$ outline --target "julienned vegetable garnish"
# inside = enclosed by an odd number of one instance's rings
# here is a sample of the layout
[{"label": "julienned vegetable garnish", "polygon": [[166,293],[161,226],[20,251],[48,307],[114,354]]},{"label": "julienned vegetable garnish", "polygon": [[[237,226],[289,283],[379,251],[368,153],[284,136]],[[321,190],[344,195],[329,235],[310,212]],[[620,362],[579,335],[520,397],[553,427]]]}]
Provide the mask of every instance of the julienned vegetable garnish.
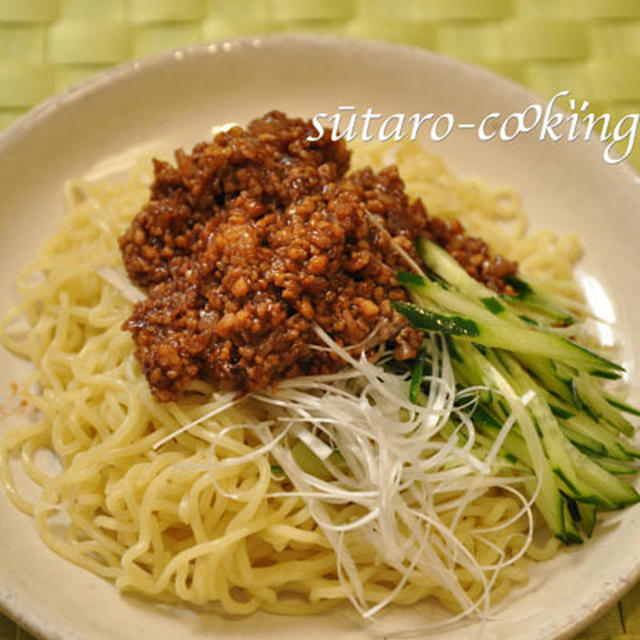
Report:
[{"label": "julienned vegetable garnish", "polygon": [[[529,490],[552,532],[566,544],[582,542],[581,531],[590,537],[594,529],[597,509],[621,509],[640,500],[640,494],[619,475],[633,475],[638,471],[632,461],[640,457],[640,451],[625,438],[633,436],[635,430],[622,413],[638,414],[637,410],[604,391],[593,377],[617,378],[623,367],[553,332],[559,323],[569,325],[576,321],[573,315],[562,309],[558,302],[520,279],[512,278],[516,295],[499,295],[468,275],[450,255],[435,243],[423,238],[419,242],[419,251],[427,270],[425,275],[400,272],[397,279],[407,288],[413,302],[394,301],[394,305],[416,328],[447,335],[458,386],[486,387],[486,393],[479,395],[473,418],[482,433],[492,439],[500,439],[502,455],[526,465],[541,482],[539,490],[530,483]],[[420,358],[414,365],[412,400],[419,401],[416,382],[424,376],[424,362]],[[517,418],[506,433],[503,427],[511,414]],[[534,457],[532,447],[544,453],[544,457]]]}]

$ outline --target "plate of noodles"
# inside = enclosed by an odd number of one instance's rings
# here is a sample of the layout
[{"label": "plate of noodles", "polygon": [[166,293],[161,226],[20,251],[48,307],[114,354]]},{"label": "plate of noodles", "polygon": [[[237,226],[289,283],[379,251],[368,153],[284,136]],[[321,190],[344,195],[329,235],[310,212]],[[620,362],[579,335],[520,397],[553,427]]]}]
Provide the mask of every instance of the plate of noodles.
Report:
[{"label": "plate of noodles", "polygon": [[540,140],[536,135],[483,141],[467,127],[452,127],[451,135],[368,141],[322,131],[316,114],[396,114],[451,114],[457,123],[478,124],[490,113],[500,120],[541,101],[534,94],[483,70],[408,47],[324,37],[289,36],[249,39],[199,46],[117,67],[48,101],[22,118],[0,137],[2,343],[6,347],[1,375],[0,607],[39,637],[93,640],[191,638],[405,637],[546,640],[570,637],[619,598],[640,575],[636,432],[639,348],[636,238],[640,236],[640,189],[629,166],[605,163],[599,142]]}]

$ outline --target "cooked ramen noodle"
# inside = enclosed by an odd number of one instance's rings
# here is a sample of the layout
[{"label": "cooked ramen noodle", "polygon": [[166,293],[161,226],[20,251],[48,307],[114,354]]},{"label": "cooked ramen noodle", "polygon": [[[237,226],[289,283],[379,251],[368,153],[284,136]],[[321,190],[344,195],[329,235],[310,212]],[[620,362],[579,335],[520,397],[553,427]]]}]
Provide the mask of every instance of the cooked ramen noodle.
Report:
[{"label": "cooked ramen noodle", "polygon": [[[201,380],[192,381],[178,401],[157,402],[135,356],[132,335],[122,328],[141,293],[127,281],[118,240],[147,199],[151,173],[149,160],[141,160],[122,182],[71,180],[66,187],[67,214],[60,228],[18,278],[19,303],[6,316],[2,342],[12,352],[30,361],[34,369],[18,389],[27,406],[23,424],[3,434],[1,449],[3,482],[14,505],[34,518],[39,535],[50,548],[68,560],[116,583],[116,587],[165,601],[215,605],[227,614],[246,615],[259,609],[282,614],[307,614],[349,601],[367,618],[391,603],[407,606],[432,597],[457,615],[480,613],[527,579],[527,562],[553,556],[559,543],[549,535],[539,545],[532,542],[538,518],[521,486],[522,470],[474,457],[469,446],[442,431],[445,412],[458,411],[464,424],[464,397],[456,389],[444,344],[436,337],[426,340],[438,385],[426,408],[408,403],[406,377],[382,366],[388,356],[381,345],[377,362],[361,356],[357,348],[344,349],[320,330],[316,349],[335,349],[348,361],[345,369],[324,375],[294,377],[273,388],[240,397]],[[575,295],[571,273],[580,249],[575,237],[542,232],[527,235],[527,220],[516,192],[454,177],[439,158],[411,144],[395,148],[395,161],[412,197],[421,197],[431,215],[454,217],[498,251],[519,262],[523,271]],[[388,148],[364,144],[355,151],[355,165],[381,167],[387,159]],[[15,476],[25,474],[40,488],[36,499],[24,497]],[[53,452],[61,467],[56,471],[42,468],[37,454],[43,449]],[[422,434],[418,444],[403,435],[412,429]]]}]

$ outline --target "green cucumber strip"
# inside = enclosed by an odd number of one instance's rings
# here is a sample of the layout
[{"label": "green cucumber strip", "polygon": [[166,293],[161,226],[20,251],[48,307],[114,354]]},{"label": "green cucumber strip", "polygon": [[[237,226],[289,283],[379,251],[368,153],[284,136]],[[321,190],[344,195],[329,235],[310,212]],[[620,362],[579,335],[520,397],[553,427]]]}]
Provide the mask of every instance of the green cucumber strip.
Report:
[{"label": "green cucumber strip", "polygon": [[567,409],[556,404],[555,405],[551,399],[549,403],[550,408],[553,414],[558,418],[564,419],[568,419],[575,416],[577,414],[573,411],[567,410]]},{"label": "green cucumber strip", "polygon": [[562,469],[555,467],[552,469],[560,481],[563,488],[562,490],[576,500],[585,503],[595,505],[607,510],[612,510],[616,509],[617,505],[600,494],[592,491],[590,487],[578,482],[575,476],[571,478],[566,475]]},{"label": "green cucumber strip", "polygon": [[[572,324],[576,321],[575,317],[560,304],[556,300],[554,295],[542,292],[517,276],[507,276],[506,281],[516,292],[516,296],[511,296],[520,302],[524,302],[526,306],[535,311],[564,324]],[[509,295],[504,297],[508,299]]]},{"label": "green cucumber strip", "polygon": [[603,397],[609,404],[618,409],[626,413],[636,416],[640,417],[640,410],[626,403],[612,395],[607,393],[603,393]]},{"label": "green cucumber strip", "polygon": [[577,378],[573,378],[571,382],[571,388],[572,392],[573,404],[581,410],[584,414],[589,416],[592,420],[597,422],[600,418],[599,414],[595,412],[589,403],[585,403],[578,392],[576,385]]},{"label": "green cucumber strip", "polygon": [[516,293],[516,297],[525,298],[533,295],[533,289],[528,283],[514,275],[506,277],[506,282],[513,288]]},{"label": "green cucumber strip", "polygon": [[570,384],[576,374],[576,369],[560,362],[555,363],[556,373],[559,379],[563,381],[568,384]]},{"label": "green cucumber strip", "polygon": [[481,377],[486,385],[494,388],[503,396],[512,400],[518,400],[512,407],[520,428],[520,433],[526,447],[527,457],[530,461],[530,465],[538,479],[528,481],[525,486],[530,496],[538,491],[535,503],[551,531],[559,539],[564,540],[563,507],[563,499],[558,488],[556,480],[548,460],[544,455],[540,439],[527,415],[526,410],[520,405],[518,396],[511,385],[497,369],[476,349],[471,345],[460,340],[458,345],[459,351],[465,360],[471,362],[481,373]]},{"label": "green cucumber strip", "polygon": [[[476,442],[473,450],[475,455],[481,459],[485,459],[488,455],[495,438],[491,435],[487,435],[480,431],[476,433]],[[531,474],[531,468],[523,463],[514,455],[510,453],[503,446],[498,455],[507,463],[510,468],[516,469],[524,474]],[[446,438],[449,438],[455,433],[457,428],[455,424],[450,420],[442,427],[441,432]],[[469,440],[465,430],[460,430],[457,432],[460,440],[465,443]]]},{"label": "green cucumber strip", "polygon": [[451,358],[454,361],[459,361],[457,362],[463,361],[454,343],[454,340],[448,335],[444,334],[444,338]]},{"label": "green cucumber strip", "polygon": [[[543,466],[536,471],[541,482],[540,487],[535,503],[542,516],[553,535],[558,538],[566,544],[568,544],[565,538],[564,515],[564,502],[562,496],[557,487],[554,475],[549,466],[547,460],[545,460]],[[533,480],[526,483],[525,486],[530,496],[534,494],[538,481]]]},{"label": "green cucumber strip", "polygon": [[550,410],[537,385],[526,373],[514,359],[503,355],[502,359],[508,363],[510,372],[516,383],[516,390],[521,391],[531,389],[536,393],[527,406],[540,429],[544,446],[554,471],[563,481],[568,489],[568,492],[575,500],[589,502],[608,508],[619,508],[631,504],[640,498],[634,488],[610,474],[593,462],[590,458],[580,451],[564,436],[558,422]]},{"label": "green cucumber strip", "polygon": [[[532,469],[532,462],[525,442],[521,436],[516,433],[513,427],[504,439],[502,447],[505,452],[528,467]],[[479,404],[472,416],[474,422],[480,431],[494,440],[500,431],[502,426],[500,422],[494,418],[488,410]]]},{"label": "green cucumber strip", "polygon": [[489,311],[495,315],[497,315],[504,312],[506,309],[500,302],[497,297],[486,297],[479,299],[482,303]]},{"label": "green cucumber strip", "polygon": [[590,375],[601,378],[611,380],[617,380],[621,378],[621,375],[617,373],[609,371],[595,370],[590,371]]},{"label": "green cucumber strip", "polygon": [[[326,465],[305,443],[300,440],[296,440],[291,448],[292,455],[295,461],[302,470],[309,474],[325,480],[329,479],[333,477]],[[333,465],[340,465],[344,460],[339,451],[335,450],[330,455],[328,459]]]},{"label": "green cucumber strip", "polygon": [[459,263],[444,249],[437,244],[425,238],[419,238],[417,245],[418,251],[425,265],[434,273],[443,280],[454,286],[462,293],[475,298],[481,298],[495,295],[492,291],[469,275]]},{"label": "green cucumber strip", "polygon": [[578,431],[572,429],[565,424],[561,424],[561,429],[564,434],[570,441],[581,449],[597,456],[606,456],[608,452],[606,447],[599,441]]},{"label": "green cucumber strip", "polygon": [[[595,506],[607,509],[618,509],[638,501],[640,497],[634,488],[622,481],[617,475],[635,471],[632,465],[626,465],[634,449],[622,439],[621,434],[605,423],[594,422],[586,413],[577,413],[561,399],[554,400],[550,392],[540,387],[527,373],[516,357],[507,352],[485,346],[481,352],[464,337],[451,338],[460,356],[460,361],[454,364],[454,371],[462,371],[471,384],[481,384],[497,390],[496,399],[489,404],[479,406],[473,416],[480,432],[490,438],[499,432],[501,421],[495,415],[507,415],[509,408],[503,409],[498,399],[507,400],[519,420],[505,441],[504,452],[522,462],[535,471],[541,483],[541,493],[536,503],[555,535],[568,544],[579,541],[579,533],[570,513],[565,513],[566,503],[560,494],[560,489],[578,503],[591,505],[585,512],[587,536],[594,523],[588,521],[589,513],[595,518]],[[511,403],[508,399],[518,397],[529,389],[536,393],[525,408]],[[542,461],[537,453],[534,464],[531,452],[540,447],[541,441],[545,456]],[[532,421],[524,432],[520,427],[524,424],[522,412],[530,414]],[[564,382],[572,370],[559,367],[558,376]],[[559,419],[554,415],[550,406],[552,401],[562,414],[569,417]]]},{"label": "green cucumber strip", "polygon": [[[593,455],[602,455],[624,461],[628,461],[639,456],[640,450],[632,446],[616,429],[605,422],[594,419],[586,412],[575,412],[572,407],[554,396],[544,388],[538,387],[537,391],[545,398],[553,415],[558,418],[561,428],[567,437],[577,446],[587,450]],[[522,360],[519,356],[518,361]]]},{"label": "green cucumber strip", "polygon": [[[531,468],[522,463],[516,456],[502,448],[499,452],[499,457],[496,462],[500,461],[504,465],[525,475],[530,475],[532,472]],[[483,434],[479,430],[475,436],[477,446],[473,449],[478,451],[477,456],[486,459],[492,447],[494,441],[494,437]]]},{"label": "green cucumber strip", "polygon": [[[506,309],[503,303],[511,302],[514,297],[504,296],[498,297],[496,293],[469,275],[461,265],[444,249],[437,244],[425,238],[420,238],[417,243],[418,251],[425,265],[430,270],[442,280],[456,287],[460,293],[469,297],[480,299],[491,312],[495,314],[505,313]],[[526,298],[533,310],[548,318],[567,323],[573,322],[574,318],[570,313],[554,304],[552,300],[532,288],[529,284],[518,278],[514,278],[512,286],[521,293],[519,300]],[[509,314],[515,318],[518,314],[512,309]]]},{"label": "green cucumber strip", "polygon": [[580,477],[586,484],[597,488],[600,495],[609,500],[614,504],[615,508],[620,508],[634,504],[640,500],[640,496],[633,486],[624,482],[601,467],[580,451],[572,447],[569,451],[569,453]]},{"label": "green cucumber strip", "polygon": [[606,456],[621,460],[630,460],[640,456],[640,451],[621,438],[619,433],[605,423],[592,420],[587,414],[578,414],[569,418],[561,420],[561,424],[566,426],[573,431],[598,441],[606,448]]},{"label": "green cucumber strip", "polygon": [[602,457],[604,458],[593,458],[594,462],[610,473],[616,475],[633,475],[637,474],[638,470],[637,466],[617,460]]},{"label": "green cucumber strip", "polygon": [[424,351],[421,349],[416,359],[416,361],[412,371],[409,394],[409,398],[412,403],[424,406],[425,402],[425,395],[422,393],[421,388],[422,380],[424,372]]},{"label": "green cucumber strip", "polygon": [[405,286],[413,301],[420,307],[435,312],[444,311],[470,318],[475,321],[480,320],[503,323],[502,319],[496,319],[494,315],[484,307],[480,301],[461,294],[452,290],[448,290],[438,283],[426,279],[417,274],[406,272],[398,272],[396,276],[399,283]]},{"label": "green cucumber strip", "polygon": [[291,449],[292,456],[300,468],[306,473],[322,479],[328,479],[332,476],[322,461],[305,443],[300,440],[296,440]]},{"label": "green cucumber strip", "polygon": [[537,315],[539,323],[567,326],[573,325],[577,322],[576,318],[566,310],[553,304],[548,300],[532,296],[528,296],[524,298],[512,297],[504,294],[500,297],[503,301],[509,303],[514,312],[521,314],[526,314]]},{"label": "green cucumber strip", "polygon": [[570,515],[573,520],[577,525],[580,519],[579,511],[577,506],[577,502],[568,496],[564,496],[565,501]]},{"label": "green cucumber strip", "polygon": [[597,516],[597,508],[595,505],[591,505],[584,503],[577,503],[577,506],[580,517],[580,521],[581,527],[584,531],[587,537],[591,537],[595,528]]},{"label": "green cucumber strip", "polygon": [[[482,369],[478,364],[474,358],[464,357],[461,354],[465,352],[459,347],[460,361],[453,364],[455,378],[466,386],[487,386]],[[508,405],[505,409],[504,403],[500,402],[500,395],[488,390],[483,392],[479,402],[486,407],[496,419],[496,424],[498,428],[507,418],[509,414]],[[467,343],[464,347],[472,346]]]},{"label": "green cucumber strip", "polygon": [[423,309],[414,304],[400,301],[393,301],[394,308],[407,318],[414,327],[427,331],[441,332],[453,336],[461,336],[471,338],[479,337],[480,331],[476,322],[460,316],[439,314],[434,312]]},{"label": "green cucumber strip", "polygon": [[537,356],[528,354],[520,354],[518,359],[533,376],[548,390],[563,400],[568,403],[573,403],[573,396],[570,382],[568,382],[559,374],[556,366],[552,359],[546,358],[541,358]]},{"label": "green cucumber strip", "polygon": [[571,505],[573,501],[566,498],[563,501],[563,534],[562,541],[567,545],[584,543],[579,531],[575,520],[578,516],[577,509],[573,513]]},{"label": "green cucumber strip", "polygon": [[425,310],[412,303],[393,301],[393,307],[408,319],[413,327],[428,331],[437,331],[468,339],[487,347],[495,347],[518,353],[531,354],[561,360],[579,368],[589,370],[596,368],[608,368],[620,370],[620,366],[587,349],[559,336],[538,331],[533,328],[524,328],[513,326],[495,325],[456,315],[447,315]]},{"label": "green cucumber strip", "polygon": [[579,376],[573,380],[573,386],[575,393],[588,412],[598,418],[600,417],[624,434],[629,437],[633,437],[635,433],[634,426],[619,413],[605,398],[601,389],[596,386],[592,381],[585,376]]}]

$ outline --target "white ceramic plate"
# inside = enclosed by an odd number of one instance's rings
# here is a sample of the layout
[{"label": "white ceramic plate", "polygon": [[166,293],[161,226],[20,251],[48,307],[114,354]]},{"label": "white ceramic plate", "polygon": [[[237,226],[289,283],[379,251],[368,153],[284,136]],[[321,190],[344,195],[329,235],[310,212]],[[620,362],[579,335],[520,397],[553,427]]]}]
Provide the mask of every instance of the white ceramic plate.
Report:
[{"label": "white ceramic plate", "polygon": [[[20,120],[0,138],[0,293],[2,310],[11,304],[14,277],[63,217],[62,184],[67,178],[93,171],[109,173],[128,154],[151,148],[187,146],[206,135],[212,124],[234,121],[243,123],[275,107],[295,116],[334,111],[341,105],[354,105],[361,114],[368,106],[383,113],[454,113],[457,122],[478,124],[487,113],[520,111],[540,99],[526,90],[485,71],[411,48],[319,37],[278,37],[253,39],[192,48],[119,67],[46,102]],[[480,142],[473,132],[460,130],[435,147],[458,174],[484,177],[490,183],[512,184],[519,190],[535,226],[578,231],[587,249],[583,269],[600,280],[613,301],[618,327],[627,341],[626,362],[633,374],[633,363],[640,355],[640,330],[634,321],[640,314],[638,241],[640,237],[640,187],[629,167],[605,165],[599,143],[541,143],[533,134],[508,142]],[[57,557],[37,538],[32,521],[12,508],[0,490],[0,606],[35,633],[50,640],[148,640],[232,638],[278,639],[338,637],[345,640],[369,637],[342,612],[303,620],[258,614],[246,620],[231,621],[185,609],[160,608],[136,598],[121,596],[112,585]],[[513,593],[508,603],[486,627],[484,638],[519,640],[547,640],[571,636],[609,606],[640,576],[640,508],[633,508],[600,529],[597,537],[578,549],[572,549],[534,571],[530,585]],[[0,383],[2,391],[24,371],[24,366],[4,354]],[[450,640],[477,637],[478,626],[465,627],[442,635]]]}]

